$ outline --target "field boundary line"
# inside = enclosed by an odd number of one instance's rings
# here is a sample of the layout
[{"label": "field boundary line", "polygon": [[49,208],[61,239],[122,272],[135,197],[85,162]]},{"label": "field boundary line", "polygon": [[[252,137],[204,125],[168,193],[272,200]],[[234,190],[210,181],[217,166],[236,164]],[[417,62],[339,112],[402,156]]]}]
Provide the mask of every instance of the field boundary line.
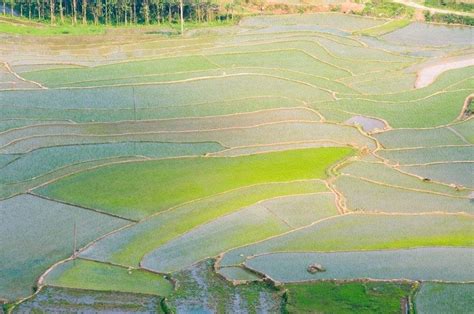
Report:
[{"label": "field boundary line", "polygon": [[[353,98],[341,97],[337,99],[341,100],[352,100],[350,101],[358,100],[376,103],[384,103],[392,105],[400,104],[411,103],[417,102],[429,99],[435,97],[439,95],[452,94],[460,92],[469,92],[472,90],[468,89],[458,89],[456,90],[445,91],[443,90],[437,91],[432,94],[427,95],[419,98],[407,100],[401,100],[397,101],[393,100],[384,100],[380,99],[380,100],[368,98],[355,97]],[[384,96],[383,94],[379,96]]]},{"label": "field boundary line", "polygon": [[472,145],[472,143],[471,143],[460,133],[456,130],[450,126],[447,126],[446,129],[447,129],[453,133],[458,137],[465,143],[469,145]]},{"label": "field boundary line", "polygon": [[106,212],[96,209],[90,207],[86,207],[82,205],[79,205],[60,200],[55,199],[39,194],[35,193],[31,191],[27,191],[29,192],[25,193],[33,196],[39,198],[56,203],[63,204],[69,206],[74,207],[85,210],[92,211],[96,213],[106,215],[111,217],[129,221],[130,222],[135,223],[139,222],[136,220],[117,215],[112,213]]},{"label": "field boundary line", "polygon": [[[280,235],[267,238],[267,239],[250,243],[231,249],[225,251],[219,254],[218,259],[215,264],[218,265],[218,269],[220,269],[220,261],[221,263],[223,257],[231,251],[241,249],[245,247],[250,246],[256,245],[263,242],[268,241],[281,236],[304,229],[309,228],[322,222],[336,218],[352,215],[371,216],[445,216],[451,216],[466,217],[471,219],[474,218],[473,216],[463,212],[458,213],[438,212],[409,213],[400,213],[378,212],[350,212],[340,215],[332,216],[321,219],[310,224],[284,233]],[[233,264],[231,265],[225,265],[221,267],[238,266],[242,264]],[[339,251],[323,251],[326,252],[341,252]],[[459,247],[472,248],[472,247],[459,246]],[[368,251],[372,251],[372,249],[365,249]],[[362,249],[357,251],[364,251]],[[219,264],[217,264],[218,260]]]},{"label": "field boundary line", "polygon": [[[296,106],[294,107],[280,107],[260,109],[258,110],[246,112],[240,112],[218,115],[212,115],[189,117],[182,117],[164,118],[154,119],[132,120],[125,120],[101,122],[87,122],[61,123],[63,122],[55,123],[45,123],[29,125],[10,129],[0,132],[0,137],[6,134],[22,130],[41,128],[54,127],[58,126],[73,127],[84,127],[92,125],[95,126],[110,125],[135,124],[135,125],[156,123],[160,122],[179,121],[185,122],[191,120],[196,120],[217,119],[225,117],[232,117],[249,116],[249,117],[263,113],[272,112],[299,111],[297,110],[308,111],[317,115],[321,118],[317,111],[311,108],[304,106]],[[293,121],[291,120],[280,120],[283,121]],[[177,132],[179,131],[169,130],[173,132]],[[178,130],[182,132],[186,130]],[[313,121],[312,119],[307,121]],[[278,121],[272,121],[273,123]],[[168,131],[167,129],[162,131]]]},{"label": "field boundary line", "polygon": [[[47,176],[74,166],[78,166],[82,164],[91,163],[102,161],[106,162],[110,160],[124,159],[124,161],[150,161],[157,160],[178,158],[195,157],[205,157],[205,155],[183,155],[163,157],[159,157],[155,158],[147,156],[141,155],[122,155],[120,156],[114,156],[105,158],[88,160],[70,164],[63,166],[41,174],[37,176],[28,179],[17,181],[13,181],[2,183],[5,185],[10,186],[8,185],[26,184],[33,181],[38,180],[45,176]],[[90,144],[65,145],[51,146],[46,148],[52,148],[72,146],[91,145],[99,145],[116,144],[113,142],[108,143]],[[170,142],[170,144],[199,144],[212,143],[214,142],[197,142],[193,143],[179,142]],[[142,141],[140,142],[119,142],[122,143],[155,143],[159,144],[168,142],[152,142]],[[22,157],[20,156],[15,159],[9,162],[4,166],[0,168],[0,170],[7,166],[11,163]],[[25,155],[29,153],[27,153],[23,154],[18,155]],[[84,171],[88,170],[87,167]],[[217,142],[214,143],[219,144]],[[105,163],[102,165],[106,165]]]},{"label": "field boundary line", "polygon": [[[379,143],[376,139],[368,135],[356,126],[330,122],[331,121],[320,122],[322,121],[296,120],[289,120],[285,121],[271,122],[248,126],[240,127],[217,128],[201,130],[169,131],[143,132],[108,134],[77,134],[73,133],[69,134],[61,133],[63,134],[50,134],[34,135],[16,139],[1,146],[0,145],[0,150],[4,150],[12,146],[27,140],[43,138],[87,138],[91,139],[104,138],[108,137],[113,138],[131,136],[142,136],[168,134],[179,134],[214,133],[218,131],[228,131],[254,129],[267,126],[289,124],[303,124],[314,125],[319,124],[324,125],[337,125],[343,128],[355,128],[362,136],[376,143]],[[18,154],[31,152],[34,148],[29,150],[26,150],[10,152],[1,152],[7,154]],[[229,148],[231,147],[216,140],[209,139],[209,140],[203,142],[217,142],[223,146]],[[346,146],[351,144],[357,147],[361,145],[347,142]],[[49,147],[47,146],[39,146],[36,149],[44,147]],[[69,142],[67,143],[72,145],[75,143]],[[189,140],[185,142],[193,142]],[[59,147],[63,145],[55,145]]]},{"label": "field boundary line", "polygon": [[69,87],[59,87],[54,90],[75,90],[100,89],[112,87],[122,87],[139,86],[162,85],[184,84],[192,82],[207,81],[211,81],[217,79],[254,76],[257,77],[266,77],[300,84],[329,93],[332,96],[334,92],[328,89],[314,85],[314,84],[299,80],[291,79],[279,76],[259,73],[242,72],[240,73],[230,74],[211,76],[206,76],[191,78],[180,80],[160,82],[150,83],[144,82],[140,83],[136,83],[132,85],[128,84],[123,84],[103,85],[99,86]]},{"label": "field boundary line", "polygon": [[467,164],[474,163],[474,160],[454,160],[452,161],[435,161],[424,163],[416,163],[408,164],[402,163],[404,164],[397,164],[401,167],[422,167],[435,165],[452,164]]},{"label": "field boundary line", "polygon": [[[468,108],[472,102],[474,98],[474,93],[473,93],[466,97],[466,98],[464,102],[460,113],[456,119],[455,120],[461,121],[464,119],[462,119],[465,113],[468,109]],[[467,119],[463,121],[471,120],[470,119],[470,118]]]},{"label": "field boundary line", "polygon": [[[265,46],[279,44],[289,44],[292,46],[287,49],[295,49],[307,52],[307,49],[295,48],[299,43],[308,44],[313,44],[321,48],[329,57],[346,61],[353,62],[385,63],[409,63],[411,64],[416,63],[416,57],[409,57],[399,54],[376,48],[377,47],[364,47],[348,45],[322,36],[317,36],[317,37],[334,42],[340,45],[356,48],[362,48],[379,51],[397,57],[403,57],[412,59],[412,61],[394,61],[379,59],[369,59],[345,57],[334,54],[330,49],[316,39],[312,39],[308,36],[302,36],[297,38],[289,36],[286,37],[274,39],[266,41],[247,41],[242,45],[228,45],[215,48],[215,47],[204,48],[203,50],[213,50],[237,48],[246,47]],[[331,63],[318,58],[315,58],[330,65]],[[261,50],[251,51],[252,52],[257,52]],[[340,66],[333,64],[333,66],[340,67]]]},{"label": "field boundary line", "polygon": [[[337,79],[333,79],[318,75],[287,68],[273,67],[244,66],[228,67],[221,67],[219,68],[213,68],[205,70],[182,71],[178,72],[172,72],[161,74],[149,74],[137,76],[129,76],[111,79],[99,79],[76,81],[58,85],[50,88],[53,89],[64,89],[76,87],[76,88],[89,87],[99,88],[103,86],[110,86],[110,84],[93,86],[71,86],[71,85],[83,83],[102,82],[131,79],[146,77],[160,77],[183,74],[192,74],[202,72],[207,72],[227,70],[229,71],[240,70],[250,70],[273,71],[287,72],[299,75],[303,75],[325,80],[329,82],[340,84],[356,92],[359,92],[348,84]],[[121,85],[127,84],[127,86],[134,86],[141,83],[157,84],[169,81],[150,81],[152,82],[125,83]],[[215,73],[218,78],[223,75]],[[358,95],[361,93],[356,93],[353,95]]]},{"label": "field boundary line", "polygon": [[[215,104],[228,103],[256,99],[284,99],[298,102],[303,103],[303,101],[299,99],[287,96],[266,94],[267,95],[257,95],[245,97],[232,98],[228,99],[217,100],[202,102],[189,103],[184,105],[167,105],[156,107],[140,107],[136,109],[145,109],[149,110],[165,108],[176,108],[193,106],[199,106],[211,104]],[[55,107],[30,106],[14,105],[8,105],[8,107],[15,107],[23,109],[43,109],[41,110],[53,109],[67,111],[85,111],[89,110],[98,111],[114,111],[133,110],[133,106],[122,108],[108,108],[104,107],[100,108],[95,107],[67,108],[62,109]],[[0,107],[7,106],[0,103]]]},{"label": "field boundary line", "polygon": [[[278,237],[297,230],[302,228],[309,227],[309,225],[305,225],[305,226],[294,228],[295,227],[290,227],[290,229],[281,233],[277,234],[274,235],[269,238],[263,239],[257,241],[265,241],[269,239],[274,237]],[[190,267],[197,264],[198,263],[208,259],[216,256],[207,256],[205,257],[198,259],[200,260],[195,261],[191,264],[184,266],[186,267]],[[145,257],[160,247],[156,248],[152,251],[145,254],[140,262],[140,268],[150,269],[151,271],[158,272],[155,270],[151,270],[153,269],[148,268],[142,264]],[[337,215],[335,216],[331,216],[312,222],[311,224],[315,223],[322,220],[340,216],[341,215]],[[181,270],[183,267],[174,270],[170,272],[159,272],[161,273],[165,273],[167,274]],[[219,257],[222,253],[218,253],[215,265],[218,265],[218,261]],[[232,248],[231,248],[227,250],[232,250],[240,247],[240,246]],[[244,246],[254,244],[252,243],[248,243],[243,245]],[[180,237],[184,235],[189,232],[189,231],[179,236]],[[329,193],[333,194],[330,192],[322,192],[325,194]],[[228,215],[221,216],[224,217],[229,215],[231,214],[226,214]],[[220,269],[215,266],[216,270]],[[278,217],[277,218],[278,220],[282,220]],[[256,204],[255,204],[251,206],[258,205]],[[317,194],[321,194],[319,193],[314,193]],[[240,209],[241,210],[245,208]],[[281,196],[284,197],[286,196]]]},{"label": "field boundary line", "polygon": [[231,251],[240,249],[245,247],[254,245],[277,238],[281,236],[284,236],[290,233],[299,231],[303,229],[308,228],[322,222],[349,215],[353,215],[354,213],[350,212],[348,213],[340,214],[323,218],[312,222],[310,224],[293,229],[282,233],[277,235],[274,235],[264,239],[248,243],[228,249],[222,252],[217,256],[215,266],[218,271],[221,267],[221,263],[224,256]]},{"label": "field boundary line", "polygon": [[4,66],[7,70],[10,73],[14,76],[21,81],[32,84],[40,88],[41,89],[49,89],[39,83],[34,81],[28,80],[24,78],[15,72],[14,72],[10,66],[7,62],[3,62]]},{"label": "field boundary line", "polygon": [[[175,234],[174,237],[160,244],[150,251],[145,252],[144,254],[139,256],[139,260],[137,261],[137,265],[140,265],[142,259],[153,251],[168,243],[173,241],[193,231],[224,217],[226,217],[248,208],[256,206],[262,206],[263,203],[277,199],[288,198],[311,195],[330,194],[330,190],[326,192],[321,192],[295,193],[293,194],[279,195],[257,201],[245,206],[237,208],[224,214],[198,224],[187,230],[178,234]],[[165,210],[146,217],[137,223],[138,224],[150,220],[155,217],[162,214],[169,213],[182,207],[207,199],[211,199],[225,194],[234,192],[238,190],[251,188],[253,186],[263,186],[273,184],[272,182],[268,183],[264,183],[247,186],[215,194],[199,199],[192,200],[172,207]],[[290,184],[295,182],[288,181],[290,182],[273,182],[276,184]],[[104,258],[108,260],[116,260],[112,255]],[[312,179],[310,180],[302,180],[305,181],[317,181],[320,179]],[[127,247],[131,241],[121,248]],[[165,274],[161,272],[156,273]],[[93,245],[89,246],[93,248]]]},{"label": "field boundary line", "polygon": [[[243,149],[262,148],[278,146],[282,146],[304,144],[331,143],[342,146],[347,147],[347,143],[339,142],[327,139],[321,139],[319,140],[300,141],[280,142],[276,143],[264,144],[260,145],[260,144],[240,146],[236,146],[229,148],[216,152],[209,153],[205,156],[214,157],[224,157],[228,158],[240,156],[248,156],[266,153],[272,152],[293,150],[306,149],[305,147],[301,148],[291,148],[291,147],[279,150],[272,150],[257,152],[233,155],[218,155],[220,154],[235,150]],[[326,146],[314,146],[313,148],[324,147]]]},{"label": "field boundary line", "polygon": [[415,188],[400,186],[378,181],[363,177],[356,176],[349,173],[344,173],[343,171],[342,176],[345,176],[364,181],[374,184],[387,187],[396,189],[403,190],[420,193],[429,194],[453,198],[470,200],[468,196],[446,194],[441,192],[426,190]]},{"label": "field boundary line", "polygon": [[[470,143],[468,144],[452,144],[442,145],[417,147],[409,147],[389,148],[384,148],[383,151],[388,151],[386,152],[395,151],[401,151],[420,150],[424,150],[442,148],[447,148],[466,147],[474,147],[474,144]],[[382,157],[380,157],[384,159],[386,158]]]}]

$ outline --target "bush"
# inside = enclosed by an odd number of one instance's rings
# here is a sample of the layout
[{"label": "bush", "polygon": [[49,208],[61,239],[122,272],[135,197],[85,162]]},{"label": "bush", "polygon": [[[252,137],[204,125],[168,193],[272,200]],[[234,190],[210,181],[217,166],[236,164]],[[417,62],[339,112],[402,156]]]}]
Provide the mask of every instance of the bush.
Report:
[{"label": "bush", "polygon": [[362,11],[362,15],[389,18],[398,17],[412,17],[415,11],[411,8],[397,3],[390,2],[385,0],[373,0],[370,2],[366,3],[364,10]]},{"label": "bush", "polygon": [[425,20],[428,22],[434,22],[452,24],[458,24],[474,26],[474,18],[466,16],[464,16],[453,14],[439,14],[441,13],[432,14],[428,11],[425,11],[424,14]]}]

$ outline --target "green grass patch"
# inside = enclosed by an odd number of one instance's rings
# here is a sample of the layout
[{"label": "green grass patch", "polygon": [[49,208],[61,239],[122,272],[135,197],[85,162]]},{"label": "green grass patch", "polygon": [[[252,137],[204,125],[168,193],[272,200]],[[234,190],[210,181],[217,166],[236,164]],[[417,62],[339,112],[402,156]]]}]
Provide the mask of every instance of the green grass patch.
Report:
[{"label": "green grass patch", "polygon": [[400,313],[401,309],[401,301],[409,296],[414,288],[413,284],[405,283],[369,282],[351,282],[347,283],[329,282],[316,282],[318,283],[298,284],[291,284],[285,285],[288,290],[285,308],[285,313],[383,313]]},{"label": "green grass patch", "polygon": [[394,31],[400,28],[402,28],[410,24],[411,22],[410,20],[406,19],[396,19],[381,25],[356,32],[356,34],[358,34],[377,37]]},{"label": "green grass patch", "polygon": [[173,277],[180,283],[177,289],[167,299],[165,303],[171,313],[280,313],[281,294],[278,290],[264,283],[253,283],[235,286],[230,283],[219,276],[213,271],[213,260],[206,260],[191,267],[183,271],[173,274]]},{"label": "green grass patch", "polygon": [[453,10],[457,11],[470,12],[474,12],[474,3],[470,3],[457,1],[451,0],[425,0],[424,3],[425,6]]},{"label": "green grass patch", "polygon": [[413,16],[415,10],[413,8],[406,6],[402,4],[392,2],[388,0],[372,0],[364,4],[365,6],[361,14],[370,16],[390,18],[395,17],[409,17]]},{"label": "green grass patch", "polygon": [[102,210],[130,218],[141,218],[182,203],[240,187],[268,182],[280,182],[305,179],[325,178],[328,166],[341,159],[351,154],[353,150],[349,148],[320,148],[278,152],[238,157],[211,158],[207,157],[174,159],[113,165],[74,175],[39,189],[38,193],[53,198]]},{"label": "green grass patch", "polygon": [[162,276],[154,273],[143,270],[129,270],[125,268],[97,262],[79,259],[76,259],[56,266],[47,276],[45,280],[46,284],[60,287],[90,290],[109,291],[150,294],[162,296],[166,296],[171,293],[173,289],[173,285]]},{"label": "green grass patch", "polygon": [[33,22],[26,19],[18,18],[11,18],[3,17],[0,21],[0,33],[4,33],[22,35],[37,35],[41,36],[60,35],[95,35],[104,34],[106,31],[106,27],[102,25],[86,25],[78,24],[74,26],[65,24],[63,25],[51,25],[47,23],[37,22]]}]

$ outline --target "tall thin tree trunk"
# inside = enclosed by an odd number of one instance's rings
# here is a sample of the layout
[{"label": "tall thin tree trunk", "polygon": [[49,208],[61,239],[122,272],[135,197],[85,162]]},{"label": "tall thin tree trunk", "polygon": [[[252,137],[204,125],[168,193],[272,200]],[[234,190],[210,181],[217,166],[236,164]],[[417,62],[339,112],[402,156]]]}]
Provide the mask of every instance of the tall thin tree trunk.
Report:
[{"label": "tall thin tree trunk", "polygon": [[72,9],[73,13],[72,18],[72,24],[75,25],[77,24],[77,0],[72,0]]},{"label": "tall thin tree trunk", "polygon": [[133,11],[132,11],[133,13],[133,23],[137,24],[137,17],[136,4],[136,0],[133,0],[133,7],[132,5]]},{"label": "tall thin tree trunk", "polygon": [[82,0],[82,22],[84,25],[87,24],[87,0]]},{"label": "tall thin tree trunk", "polygon": [[109,17],[108,12],[109,14],[108,7],[108,0],[105,0],[105,24],[108,25],[109,21]]},{"label": "tall thin tree trunk", "polygon": [[10,0],[10,10],[11,12],[10,11],[12,18],[14,15],[14,0]]},{"label": "tall thin tree trunk", "polygon": [[59,7],[60,15],[61,23],[64,23],[64,19],[63,4],[63,0],[59,0]]},{"label": "tall thin tree trunk", "polygon": [[41,19],[41,11],[40,0],[36,0],[37,4],[37,8],[38,18]]},{"label": "tall thin tree trunk", "polygon": [[6,4],[5,0],[3,0],[3,8],[2,6],[3,15],[6,15]]},{"label": "tall thin tree trunk", "polygon": [[55,23],[55,0],[50,0],[50,20],[52,25],[56,24]]},{"label": "tall thin tree trunk", "polygon": [[31,21],[32,15],[31,0],[28,0],[28,17]]},{"label": "tall thin tree trunk", "polygon": [[184,35],[184,7],[183,0],[180,0],[180,17],[181,31],[181,35]]},{"label": "tall thin tree trunk", "polygon": [[171,4],[170,2],[168,5],[168,21],[171,25],[172,19]]},{"label": "tall thin tree trunk", "polygon": [[148,0],[144,0],[143,3],[143,12],[145,24],[148,25],[149,23],[149,7]]}]

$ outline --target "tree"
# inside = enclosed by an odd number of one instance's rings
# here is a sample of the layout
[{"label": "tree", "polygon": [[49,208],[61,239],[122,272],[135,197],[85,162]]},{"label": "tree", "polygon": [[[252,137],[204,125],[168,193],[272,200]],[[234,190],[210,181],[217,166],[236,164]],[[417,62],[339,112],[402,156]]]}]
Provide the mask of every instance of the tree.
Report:
[{"label": "tree", "polygon": [[183,0],[180,0],[180,19],[181,31],[181,35],[184,35],[184,7]]},{"label": "tree", "polygon": [[82,0],[82,24],[87,24],[87,6],[88,4],[87,0]]},{"label": "tree", "polygon": [[75,25],[77,24],[77,0],[72,0],[72,24]]},{"label": "tree", "polygon": [[61,23],[64,23],[64,17],[63,4],[63,0],[59,0],[59,7],[60,17]]},{"label": "tree", "polygon": [[148,0],[144,0],[142,6],[142,13],[144,17],[144,21],[147,26],[150,22],[150,13]]},{"label": "tree", "polygon": [[50,21],[52,25],[55,24],[55,0],[50,0]]}]

